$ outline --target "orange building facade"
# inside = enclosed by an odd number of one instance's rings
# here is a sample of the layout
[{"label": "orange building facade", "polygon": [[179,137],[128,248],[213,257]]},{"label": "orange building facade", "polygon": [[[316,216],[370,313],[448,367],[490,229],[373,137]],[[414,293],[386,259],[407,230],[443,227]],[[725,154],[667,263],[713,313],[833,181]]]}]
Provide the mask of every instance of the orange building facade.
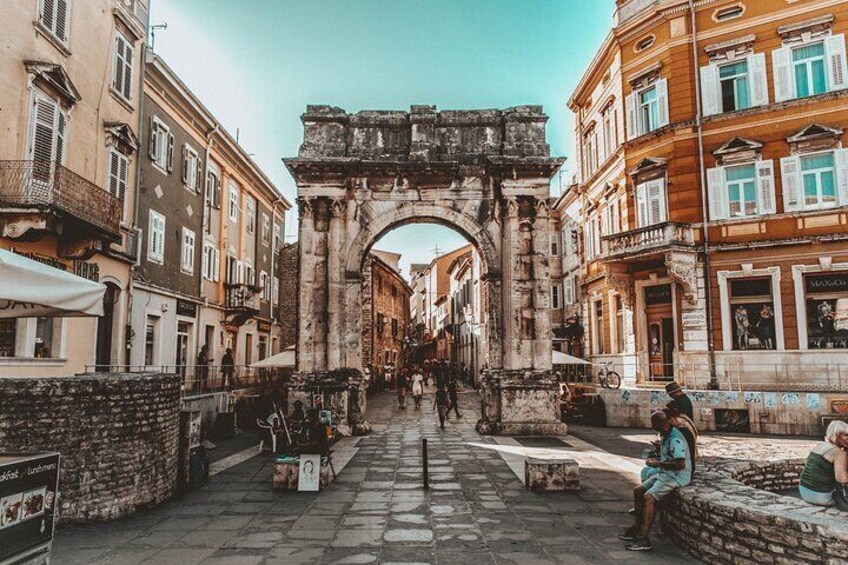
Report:
[{"label": "orange building facade", "polygon": [[580,154],[579,188],[583,223],[583,309],[588,349],[596,360],[614,360],[623,376],[637,383],[677,379],[691,386],[734,387],[743,386],[842,389],[848,381],[848,310],[848,150],[843,148],[848,117],[848,71],[844,36],[848,30],[848,3],[829,0],[724,0],[691,2],[684,0],[618,1],[614,27],[571,99]]}]

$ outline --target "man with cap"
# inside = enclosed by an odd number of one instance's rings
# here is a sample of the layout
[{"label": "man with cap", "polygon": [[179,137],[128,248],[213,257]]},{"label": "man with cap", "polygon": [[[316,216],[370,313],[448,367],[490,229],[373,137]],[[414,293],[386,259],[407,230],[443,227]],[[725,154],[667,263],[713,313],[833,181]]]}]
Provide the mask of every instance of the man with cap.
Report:
[{"label": "man with cap", "polygon": [[691,401],[677,382],[670,382],[666,387],[666,392],[670,395],[672,399],[667,406],[669,408],[675,408],[687,416],[694,421],[693,407]]}]

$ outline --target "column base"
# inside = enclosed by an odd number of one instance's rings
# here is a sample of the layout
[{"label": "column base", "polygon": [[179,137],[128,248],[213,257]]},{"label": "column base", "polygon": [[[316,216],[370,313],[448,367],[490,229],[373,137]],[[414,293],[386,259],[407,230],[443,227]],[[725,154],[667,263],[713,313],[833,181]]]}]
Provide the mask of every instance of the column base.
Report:
[{"label": "column base", "polygon": [[552,371],[492,369],[484,372],[481,389],[482,399],[482,416],[477,425],[478,432],[487,435],[508,435],[513,436],[532,435],[555,436],[567,434],[567,425],[561,422],[559,404],[559,381]]},{"label": "column base", "polygon": [[354,435],[365,435],[371,432],[371,425],[365,420],[366,398],[362,373],[355,369],[340,369],[331,371],[299,372],[293,374],[287,385],[289,411],[291,411],[295,401],[299,400],[303,403],[304,409],[315,408],[331,411],[335,422],[349,426]]}]

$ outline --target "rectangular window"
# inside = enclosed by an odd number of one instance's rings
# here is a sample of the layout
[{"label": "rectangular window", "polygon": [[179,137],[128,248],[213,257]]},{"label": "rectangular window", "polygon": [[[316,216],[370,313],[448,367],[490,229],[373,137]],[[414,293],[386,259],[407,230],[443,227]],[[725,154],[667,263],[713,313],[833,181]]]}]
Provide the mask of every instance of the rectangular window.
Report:
[{"label": "rectangular window", "polygon": [[272,301],[275,305],[279,303],[280,285],[280,281],[278,277],[272,277]]},{"label": "rectangular window", "polygon": [[625,343],[624,320],[624,312],[623,301],[620,295],[615,297],[616,319],[616,353],[625,353]]},{"label": "rectangular window", "polygon": [[111,147],[109,154],[108,180],[107,184],[109,192],[119,199],[121,203],[122,217],[122,221],[126,215],[125,203],[126,192],[128,181],[129,160],[126,155]]},{"label": "rectangular window", "polygon": [[202,270],[204,279],[211,281],[219,281],[220,259],[220,252],[214,245],[206,244],[204,246]]},{"label": "rectangular window", "polygon": [[193,274],[195,258],[195,233],[184,226],[182,229],[182,242],[181,265],[182,271],[188,274]]},{"label": "rectangular window", "polygon": [[603,121],[603,131],[604,155],[608,158],[615,151],[614,130],[614,124],[612,120],[612,106],[609,106],[603,113],[602,119]]},{"label": "rectangular window", "polygon": [[642,134],[658,129],[660,120],[659,113],[659,102],[657,88],[654,86],[641,91],[638,96],[639,106],[638,110]]},{"label": "rectangular window", "polygon": [[40,0],[38,22],[52,35],[62,43],[66,45],[68,38],[69,26],[70,6],[71,0]]},{"label": "rectangular window", "polygon": [[17,319],[6,318],[4,319],[0,319],[0,358],[5,357],[15,357],[16,351]]},{"label": "rectangular window", "polygon": [[807,321],[808,349],[848,349],[848,277],[843,271],[825,274],[807,275],[804,278],[805,302]]},{"label": "rectangular window", "polygon": [[35,345],[34,354],[34,358],[49,358],[54,357],[53,344],[53,328],[54,330],[53,318],[37,318],[36,325]]},{"label": "rectangular window", "polygon": [[281,225],[275,223],[273,228],[274,236],[274,248],[278,250],[282,248],[281,233]]},{"label": "rectangular window", "polygon": [[230,183],[229,190],[229,206],[228,213],[230,221],[238,221],[239,203],[239,189],[234,183]]},{"label": "rectangular window", "polygon": [[153,262],[161,264],[164,262],[165,238],[165,228],[166,222],[164,216],[151,209],[149,213],[148,238],[148,259]]},{"label": "rectangular window", "polygon": [[742,166],[725,168],[730,218],[758,215],[758,209],[755,166],[753,164]]},{"label": "rectangular window", "polygon": [[569,305],[574,304],[575,300],[574,291],[574,280],[570,277],[566,277],[564,280],[564,304]]},{"label": "rectangular window", "polygon": [[244,264],[243,271],[243,276],[242,283],[248,286],[254,286],[256,281],[255,278],[255,272],[253,266],[248,264]]},{"label": "rectangular window", "polygon": [[719,66],[719,73],[722,107],[723,112],[730,112],[743,109],[750,107],[748,84],[749,80],[748,73],[748,65],[746,60],[740,62]]},{"label": "rectangular window", "polygon": [[251,234],[255,234],[256,222],[256,203],[253,198],[248,196],[245,203],[245,220],[246,226],[245,226],[247,233]]},{"label": "rectangular window", "polygon": [[665,222],[666,218],[665,187],[665,178],[660,178],[641,183],[637,185],[636,190],[637,210],[639,227],[645,227]]},{"label": "rectangular window", "polygon": [[559,235],[557,231],[551,234],[550,246],[551,246],[550,254],[553,256],[557,256],[559,253],[559,246],[558,239]]},{"label": "rectangular window", "polygon": [[260,300],[267,301],[269,298],[270,292],[269,283],[269,279],[267,273],[261,270],[259,277],[260,295]]},{"label": "rectangular window", "polygon": [[561,308],[562,306],[560,298],[560,289],[559,285],[552,285],[551,289],[552,303],[552,308],[556,310]]},{"label": "rectangular window", "polygon": [[132,43],[122,34],[116,30],[115,33],[115,48],[113,56],[113,72],[112,87],[115,92],[126,101],[132,101],[133,83],[134,48]]},{"label": "rectangular window", "polygon": [[596,300],[594,306],[594,333],[593,337],[595,342],[595,354],[601,354],[605,353],[604,332],[604,325],[603,302],[602,300]]},{"label": "rectangular window", "polygon": [[157,323],[157,319],[153,317],[148,317],[145,329],[145,339],[144,360],[144,364],[148,366],[154,365],[156,362],[156,343]]},{"label": "rectangular window", "polygon": [[758,278],[734,279],[729,280],[733,346],[733,350],[776,349],[774,307],[772,293],[772,277],[756,277]]},{"label": "rectangular window", "polygon": [[240,280],[239,271],[238,260],[231,256],[227,256],[227,277],[226,282],[229,284],[239,284]]},{"label": "rectangular window", "polygon": [[[34,161],[49,162],[53,161],[59,164],[63,164],[66,147],[67,116],[62,110],[58,103],[39,91],[34,91],[32,113],[30,120],[29,146],[27,154],[29,159]],[[35,175],[38,180],[49,180],[50,168],[45,168],[39,173],[38,167]]]},{"label": "rectangular window", "polygon": [[208,206],[219,210],[221,206],[221,175],[217,168],[213,168],[212,168],[211,164],[207,173],[205,201]]},{"label": "rectangular window", "polygon": [[825,48],[823,42],[794,48],[792,52],[792,63],[797,97],[801,98],[827,92],[827,84]]},{"label": "rectangular window", "polygon": [[172,170],[173,154],[173,136],[170,132],[170,128],[156,117],[152,117],[151,122],[149,155],[151,159],[156,166],[164,172],[168,173]]},{"label": "rectangular window", "polygon": [[192,191],[196,193],[199,189],[201,175],[200,168],[200,163],[198,153],[190,146],[187,144],[183,146],[182,179],[183,185]]},{"label": "rectangular window", "polygon": [[271,225],[270,218],[267,214],[263,213],[262,216],[262,221],[261,238],[263,243],[267,245],[270,243],[271,231]]},{"label": "rectangular window", "polygon": [[806,209],[814,209],[827,208],[836,206],[836,184],[835,161],[833,152],[809,156],[802,156],[800,160],[801,164],[801,174],[804,198],[804,205]]}]

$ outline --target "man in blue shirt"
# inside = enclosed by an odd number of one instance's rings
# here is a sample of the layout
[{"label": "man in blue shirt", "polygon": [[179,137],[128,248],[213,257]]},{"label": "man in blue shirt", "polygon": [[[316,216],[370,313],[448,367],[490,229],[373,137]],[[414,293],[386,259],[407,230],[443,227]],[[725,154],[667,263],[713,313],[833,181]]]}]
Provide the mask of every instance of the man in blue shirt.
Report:
[{"label": "man in blue shirt", "polygon": [[662,500],[679,487],[688,485],[691,480],[692,470],[688,444],[683,434],[671,424],[667,415],[661,411],[652,413],[651,419],[652,427],[661,435],[660,457],[647,459],[646,464],[650,467],[657,468],[658,472],[652,474],[639,486],[634,489],[635,517],[635,524],[617,537],[630,543],[625,547],[629,551],[648,551],[652,549],[649,536],[655,516],[657,503]]}]

